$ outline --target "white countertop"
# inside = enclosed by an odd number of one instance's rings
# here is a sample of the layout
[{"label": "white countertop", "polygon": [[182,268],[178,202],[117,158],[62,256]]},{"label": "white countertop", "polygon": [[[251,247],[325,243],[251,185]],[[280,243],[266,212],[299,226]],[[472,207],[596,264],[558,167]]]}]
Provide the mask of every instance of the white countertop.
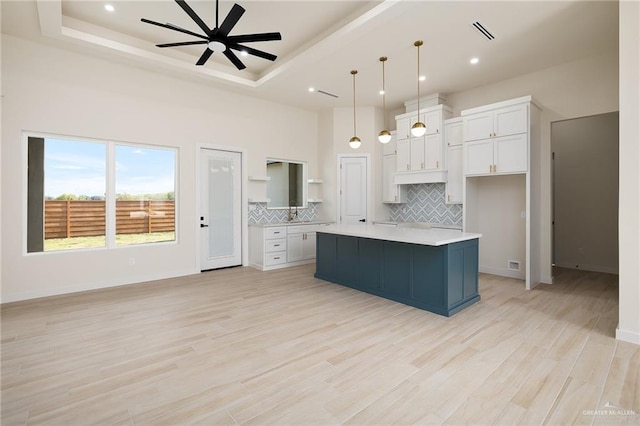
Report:
[{"label": "white countertop", "polygon": [[459,230],[445,229],[425,229],[367,224],[359,224],[347,225],[342,224],[324,226],[320,232],[327,233],[359,237],[424,245],[437,246],[480,238],[483,234],[473,233],[466,233]]},{"label": "white countertop", "polygon": [[312,221],[292,221],[286,222],[264,223],[250,223],[249,226],[262,227],[274,227],[282,226],[305,225],[315,225],[330,224],[334,223],[333,221],[317,220]]}]

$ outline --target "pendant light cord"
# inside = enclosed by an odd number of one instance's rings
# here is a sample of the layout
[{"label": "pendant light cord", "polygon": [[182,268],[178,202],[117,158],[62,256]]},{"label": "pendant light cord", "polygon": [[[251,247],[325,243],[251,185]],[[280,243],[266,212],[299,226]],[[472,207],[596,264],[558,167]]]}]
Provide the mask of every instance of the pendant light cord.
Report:
[{"label": "pendant light cord", "polygon": [[356,136],[356,88],[356,84],[355,77],[357,73],[357,70],[352,70],[351,73],[353,76],[353,107],[354,127],[354,136]]},{"label": "pendant light cord", "polygon": [[380,58],[380,59],[382,63],[382,79],[383,87],[382,85],[383,95],[383,120],[385,130],[386,128],[386,97],[385,76],[385,62],[387,58],[383,57],[384,58]]},{"label": "pendant light cord", "polygon": [[420,120],[420,47],[422,43],[421,41],[415,43],[417,47],[417,92],[418,96],[417,105],[417,117],[418,123]]}]

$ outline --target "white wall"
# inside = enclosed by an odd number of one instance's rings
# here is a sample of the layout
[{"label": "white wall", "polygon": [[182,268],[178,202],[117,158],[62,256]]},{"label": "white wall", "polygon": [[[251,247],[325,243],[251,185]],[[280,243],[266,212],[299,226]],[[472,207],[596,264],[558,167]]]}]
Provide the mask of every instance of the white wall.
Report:
[{"label": "white wall", "polygon": [[[2,302],[130,283],[197,272],[196,197],[196,153],[198,144],[222,145],[247,150],[248,175],[266,175],[266,157],[307,161],[311,172],[317,170],[317,114],[189,82],[30,41],[2,35],[2,84],[3,88],[2,141]],[[26,185],[24,178],[25,164],[23,131],[162,145],[179,148],[177,243],[173,244],[24,255],[24,242]],[[252,185],[258,194],[248,194],[264,199],[267,187]],[[127,264],[130,257],[136,257],[136,265]],[[309,135],[302,142],[299,134]]]},{"label": "white wall", "polygon": [[[464,217],[468,218],[465,228],[468,232],[478,232],[483,234],[479,242],[479,267],[481,272],[511,277],[524,280],[526,271],[526,220],[520,214],[526,210],[526,177],[523,173],[514,175],[490,176],[467,179],[467,204],[465,208],[470,213]],[[509,270],[509,261],[519,262],[519,270]]]},{"label": "white wall", "polygon": [[586,58],[493,84],[458,93],[448,95],[446,103],[454,109],[454,115],[459,115],[460,110],[527,95],[532,95],[537,103],[542,107],[541,119],[541,185],[542,191],[541,234],[541,278],[543,282],[551,282],[551,215],[550,134],[551,122],[561,120],[609,112],[618,111],[618,56],[617,51]]},{"label": "white wall", "polygon": [[[323,196],[325,200],[323,212],[328,219],[336,220],[337,214],[337,183],[336,179],[337,173],[337,154],[364,155],[369,154],[371,159],[371,191],[372,199],[370,203],[369,221],[378,220],[388,220],[389,216],[388,209],[382,202],[382,145],[377,138],[378,132],[382,130],[383,114],[381,109],[372,107],[357,107],[356,112],[357,136],[361,139],[362,145],[357,149],[350,148],[348,142],[353,135],[353,108],[345,107],[341,108],[334,108],[331,115],[331,136],[325,135],[326,139],[320,144],[319,155],[320,162],[325,178],[325,183],[323,189]],[[321,117],[320,122],[326,122]]]},{"label": "white wall", "polygon": [[619,12],[620,31],[619,35],[620,49],[620,161],[619,244],[619,322],[616,338],[640,344],[640,166],[640,93],[640,1],[621,1]]}]

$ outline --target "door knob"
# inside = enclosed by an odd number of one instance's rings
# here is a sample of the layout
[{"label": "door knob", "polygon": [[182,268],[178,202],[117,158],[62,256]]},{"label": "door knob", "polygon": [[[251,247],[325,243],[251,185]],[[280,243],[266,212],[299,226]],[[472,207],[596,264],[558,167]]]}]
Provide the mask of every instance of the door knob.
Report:
[{"label": "door knob", "polygon": [[207,227],[210,225],[204,224],[200,224],[201,229],[202,228]]},{"label": "door knob", "polygon": [[359,222],[366,222],[366,219],[360,219]]}]

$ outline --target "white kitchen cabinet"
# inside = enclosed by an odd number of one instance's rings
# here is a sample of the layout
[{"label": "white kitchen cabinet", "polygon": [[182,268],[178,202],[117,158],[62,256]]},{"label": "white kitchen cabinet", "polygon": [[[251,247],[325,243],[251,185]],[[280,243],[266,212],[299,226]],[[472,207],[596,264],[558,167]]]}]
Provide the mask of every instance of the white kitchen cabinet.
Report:
[{"label": "white kitchen cabinet", "polygon": [[507,106],[493,110],[474,113],[463,117],[464,141],[472,141],[524,133],[528,132],[529,122],[529,109],[527,104],[521,104],[519,105]]},{"label": "white kitchen cabinet", "polygon": [[249,266],[265,271],[280,268],[300,265],[313,262],[316,255],[316,232],[331,222],[313,223],[292,222],[275,226],[257,224],[249,226]]},{"label": "white kitchen cabinet", "polygon": [[383,177],[382,196],[382,203],[400,203],[404,202],[406,195],[406,188],[401,185],[396,185],[394,182],[394,178],[397,168],[397,133],[394,131],[391,132],[391,140],[387,144],[383,145],[383,156],[382,173]]},{"label": "white kitchen cabinet", "polygon": [[464,143],[465,156],[466,160],[465,165],[465,175],[470,176],[516,173],[526,173],[528,166],[528,138],[527,134],[514,135],[469,142]]},{"label": "white kitchen cabinet", "polygon": [[397,166],[396,169],[396,173],[401,172],[406,172],[411,170],[410,161],[410,139],[398,139],[397,142],[397,147],[396,162]]},{"label": "white kitchen cabinet", "polygon": [[438,171],[444,169],[443,158],[443,149],[442,136],[436,133],[434,134],[426,135],[424,138],[424,170],[431,171]]},{"label": "white kitchen cabinet", "polygon": [[425,166],[425,136],[417,138],[412,137],[410,140],[410,171],[419,171],[424,170]]},{"label": "white kitchen cabinet", "polygon": [[406,187],[402,185],[398,185],[394,183],[394,179],[396,171],[396,155],[385,155],[383,158],[383,164],[382,168],[383,172],[383,188],[382,203],[404,203],[406,199]]},{"label": "white kitchen cabinet", "polygon": [[444,121],[443,134],[445,144],[447,149],[446,154],[447,181],[446,182],[446,197],[445,202],[448,204],[461,204],[463,200],[463,131],[462,127],[463,125],[461,117],[449,119]]},{"label": "white kitchen cabinet", "polygon": [[[397,138],[397,170],[394,182],[398,184],[405,184],[439,182],[444,182],[446,178],[446,169],[444,160],[443,119],[452,117],[452,110],[444,105],[437,105],[432,107],[421,109],[420,113],[412,112],[396,116]],[[410,128],[419,118],[426,125],[427,131],[425,135],[418,138],[411,136]]]},{"label": "white kitchen cabinet", "polygon": [[316,231],[323,225],[309,224],[296,224],[287,226],[287,259],[288,263],[293,263],[312,260],[316,258]]},{"label": "white kitchen cabinet", "polygon": [[463,141],[463,122],[461,117],[449,119],[444,121],[444,141],[446,146],[462,145]]},{"label": "white kitchen cabinet", "polygon": [[447,147],[447,165],[448,169],[446,187],[446,204],[461,204],[463,201],[463,165],[462,161],[463,157],[463,145],[455,145]]}]

